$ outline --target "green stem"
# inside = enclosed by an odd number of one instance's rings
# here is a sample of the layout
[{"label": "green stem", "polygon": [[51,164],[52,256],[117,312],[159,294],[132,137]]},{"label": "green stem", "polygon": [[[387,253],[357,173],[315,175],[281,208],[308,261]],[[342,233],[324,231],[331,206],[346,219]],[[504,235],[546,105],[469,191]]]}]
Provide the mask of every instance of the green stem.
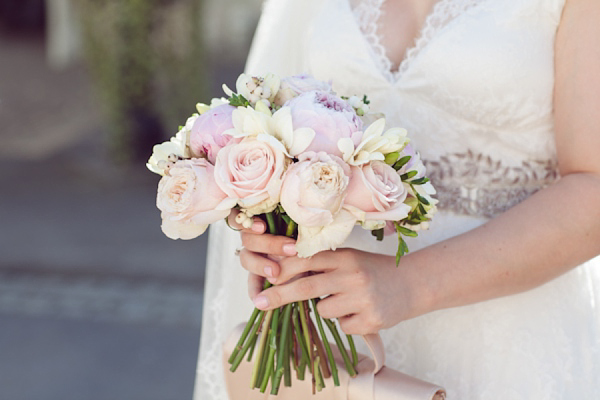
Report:
[{"label": "green stem", "polygon": [[332,333],[341,354],[344,360],[345,365],[348,372],[351,377],[353,377],[357,374],[349,357],[346,350],[341,338],[334,323],[329,319],[324,319],[324,321]]},{"label": "green stem", "polygon": [[247,323],[241,336],[237,343],[236,347],[230,356],[228,360],[229,364],[232,364],[234,361],[238,352],[243,348],[243,345],[246,339],[248,334],[253,326],[255,321],[259,314],[261,310],[255,308],[250,318]]},{"label": "green stem", "polygon": [[260,387],[261,393],[264,393],[268,384],[269,379],[271,376],[273,369],[275,354],[276,349],[277,351],[277,332],[278,330],[280,309],[276,309],[274,312],[270,329],[268,343],[269,341],[269,353],[268,353],[266,370],[264,375],[262,378],[262,383]]},{"label": "green stem", "polygon": [[[230,371],[235,372],[245,355],[249,348],[252,344],[253,340],[249,340],[244,346],[241,351],[238,352],[235,359],[230,367]],[[259,328],[264,317],[265,312],[260,310],[259,315],[260,317],[258,322],[256,322],[250,333],[251,336],[256,336]],[[254,341],[255,344],[255,338]]]},{"label": "green stem", "polygon": [[285,368],[284,364],[289,365],[289,360],[285,358],[289,348],[287,343],[289,336],[288,332],[291,319],[292,303],[285,305],[283,313],[281,333],[278,350],[277,359],[277,367],[275,371],[275,378],[272,384],[271,395],[277,395],[284,372]]},{"label": "green stem", "polygon": [[294,237],[293,236],[297,225],[292,219],[289,224],[287,226],[286,236],[290,237]]},{"label": "green stem", "polygon": [[256,344],[258,337],[258,335],[255,335],[251,337],[250,341],[251,341],[247,359],[248,362],[251,361],[252,357]]},{"label": "green stem", "polygon": [[270,234],[275,235],[277,234],[277,227],[275,222],[273,213],[271,212],[264,214],[266,215],[267,223],[269,230]]},{"label": "green stem", "polygon": [[310,369],[314,377],[313,362],[314,362],[313,357],[312,344],[310,338],[310,334],[308,326],[306,314],[306,310],[303,302],[298,302],[299,311],[299,315],[305,342],[308,352]]},{"label": "green stem", "polygon": [[318,356],[320,360],[321,369],[323,373],[324,378],[329,378],[331,375],[327,362],[327,355],[324,349],[323,344],[315,327],[311,319],[308,320],[309,327]]},{"label": "green stem", "polygon": [[297,341],[300,346],[301,350],[301,359],[304,363],[308,363],[309,359],[308,349],[306,348],[306,344],[303,337],[301,327],[298,316],[300,314],[297,306],[296,308],[295,306],[293,314],[293,319],[296,336]]},{"label": "green stem", "polygon": [[263,355],[268,335],[268,330],[273,314],[273,310],[271,310],[266,313],[263,323],[261,338],[259,344],[257,358],[254,364],[253,369],[251,383],[252,390],[256,385],[261,364],[262,364]]},{"label": "green stem", "polygon": [[340,386],[340,383],[338,373],[337,366],[335,362],[332,350],[328,340],[327,339],[322,323],[321,318],[318,312],[315,299],[312,299],[313,308],[315,313],[315,317],[318,327],[321,336],[323,340],[323,343],[325,347],[331,370],[331,374],[332,374],[335,386]]},{"label": "green stem", "polygon": [[291,371],[290,362],[293,362],[292,358],[293,358],[294,352],[293,345],[294,347],[293,338],[293,330],[288,328],[288,337],[287,342],[286,353],[284,361],[284,385],[287,387],[291,387]]},{"label": "green stem", "polygon": [[352,335],[346,335],[350,348],[352,356],[352,365],[356,368],[358,364],[358,358],[356,349],[354,341]]}]

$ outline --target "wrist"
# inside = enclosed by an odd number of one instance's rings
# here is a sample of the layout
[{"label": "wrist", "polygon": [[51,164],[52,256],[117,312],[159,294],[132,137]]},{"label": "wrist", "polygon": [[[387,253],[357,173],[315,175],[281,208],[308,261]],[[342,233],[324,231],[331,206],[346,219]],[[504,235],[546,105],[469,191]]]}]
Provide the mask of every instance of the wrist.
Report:
[{"label": "wrist", "polygon": [[[398,269],[399,285],[402,289],[401,298],[399,301],[405,302],[406,314],[401,320],[411,319],[431,312],[437,310],[437,290],[434,289],[434,281],[427,276],[426,269],[422,263],[418,253],[411,253],[402,257]],[[392,257],[394,265],[395,269],[395,257]]]}]

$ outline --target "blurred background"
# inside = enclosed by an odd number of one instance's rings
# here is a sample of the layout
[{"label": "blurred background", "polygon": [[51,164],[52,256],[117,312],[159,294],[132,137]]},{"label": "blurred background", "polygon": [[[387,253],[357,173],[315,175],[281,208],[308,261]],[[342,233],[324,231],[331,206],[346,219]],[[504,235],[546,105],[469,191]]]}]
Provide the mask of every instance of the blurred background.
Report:
[{"label": "blurred background", "polygon": [[260,12],[261,0],[0,0],[0,400],[150,400],[191,399],[192,395],[200,331],[206,236],[193,241],[171,241],[162,234],[154,197],[159,177],[146,170],[145,163],[154,145],[172,136],[194,111],[194,104],[221,95],[221,82],[233,87],[243,65]]}]

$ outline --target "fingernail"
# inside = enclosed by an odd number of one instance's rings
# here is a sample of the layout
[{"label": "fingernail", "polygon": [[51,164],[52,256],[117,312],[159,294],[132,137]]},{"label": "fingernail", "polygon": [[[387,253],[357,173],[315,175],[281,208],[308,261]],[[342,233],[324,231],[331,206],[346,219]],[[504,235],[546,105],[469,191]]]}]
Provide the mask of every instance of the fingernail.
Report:
[{"label": "fingernail", "polygon": [[295,249],[295,244],[286,244],[283,246],[283,250],[285,254],[292,256],[297,254],[296,247]]},{"label": "fingernail", "polygon": [[269,304],[268,299],[264,296],[257,296],[254,300],[254,304],[257,308],[262,309],[267,308]]},{"label": "fingernail", "polygon": [[258,233],[262,233],[264,230],[264,223],[260,222],[254,222],[251,228],[251,230]]},{"label": "fingernail", "polygon": [[267,277],[269,278],[273,278],[273,271],[272,267],[268,266],[264,268],[264,272]]}]

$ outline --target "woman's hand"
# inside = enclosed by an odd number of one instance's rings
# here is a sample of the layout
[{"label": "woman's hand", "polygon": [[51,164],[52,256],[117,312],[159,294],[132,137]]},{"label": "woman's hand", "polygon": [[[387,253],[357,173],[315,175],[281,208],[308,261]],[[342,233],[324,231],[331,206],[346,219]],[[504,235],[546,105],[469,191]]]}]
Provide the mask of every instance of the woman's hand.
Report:
[{"label": "woman's hand", "polygon": [[[345,333],[352,334],[363,334],[376,332],[381,329],[390,327],[401,321],[424,313],[425,296],[416,296],[417,290],[409,284],[410,270],[403,259],[402,267],[396,268],[393,257],[348,249],[321,252],[309,259],[294,257],[293,239],[261,233],[247,229],[242,231],[242,240],[244,247],[240,255],[242,264],[250,273],[250,294],[257,308],[265,310],[277,308],[292,302],[327,296],[319,302],[317,308],[323,318],[338,318]],[[268,279],[274,286],[261,292],[263,277]]]}]

